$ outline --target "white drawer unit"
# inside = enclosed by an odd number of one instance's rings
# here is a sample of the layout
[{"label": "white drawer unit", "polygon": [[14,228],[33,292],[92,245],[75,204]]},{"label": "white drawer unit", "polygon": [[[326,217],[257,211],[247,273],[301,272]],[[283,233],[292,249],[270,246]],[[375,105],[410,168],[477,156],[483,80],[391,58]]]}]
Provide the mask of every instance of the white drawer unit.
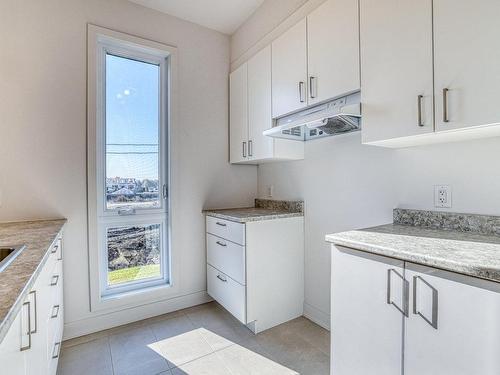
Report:
[{"label": "white drawer unit", "polygon": [[237,282],[227,275],[211,266],[207,264],[207,286],[209,294],[223,306],[235,317],[242,323],[246,324],[246,292],[245,287]]},{"label": "white drawer unit", "polygon": [[63,330],[63,322],[62,235],[59,235],[48,251],[47,259],[25,299],[18,313],[5,338],[0,344],[0,362],[2,367],[1,374],[5,368],[6,374],[33,375],[56,375]]},{"label": "white drawer unit", "polygon": [[228,275],[242,285],[246,285],[245,268],[245,247],[211,234],[207,233],[206,237],[207,245],[207,263],[212,266]]},{"label": "white drawer unit", "polygon": [[207,233],[209,233],[219,237],[241,245],[245,245],[245,224],[235,222],[227,220],[214,217],[207,217],[206,223],[206,227]]},{"label": "white drawer unit", "polygon": [[218,302],[240,321],[256,333],[303,315],[304,286],[304,222],[303,217],[291,217],[242,223],[206,216],[207,264],[207,293]]}]

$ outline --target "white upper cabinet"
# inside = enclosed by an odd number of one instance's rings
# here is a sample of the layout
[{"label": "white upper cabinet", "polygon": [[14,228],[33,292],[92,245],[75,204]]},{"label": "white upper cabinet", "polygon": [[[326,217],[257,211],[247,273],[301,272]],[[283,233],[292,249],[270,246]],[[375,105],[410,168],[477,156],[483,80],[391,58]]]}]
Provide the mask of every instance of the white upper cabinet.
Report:
[{"label": "white upper cabinet", "polygon": [[362,138],[364,143],[368,143],[430,133],[434,132],[433,117],[432,4],[432,0],[360,0],[361,79],[362,118]]},{"label": "white upper cabinet", "polygon": [[275,40],[272,44],[272,114],[274,118],[296,111],[307,106],[307,60],[306,19],[303,19],[285,33]]},{"label": "white upper cabinet", "polygon": [[246,63],[230,74],[230,162],[235,163],[245,161],[248,159],[248,120],[247,75],[247,65]]},{"label": "white upper cabinet", "polygon": [[360,87],[359,54],[359,29],[358,0],[328,0],[310,14],[307,18],[308,64],[308,105],[315,104],[351,92],[359,91]]},{"label": "white upper cabinet", "polygon": [[413,264],[407,262],[406,278],[411,284],[410,292],[411,310],[409,318],[405,320],[404,375],[442,375],[446,374],[461,375],[479,374],[484,375],[496,375],[500,373],[500,284]]},{"label": "white upper cabinet", "polygon": [[271,47],[268,46],[248,61],[248,112],[249,134],[249,158],[255,160],[273,158],[273,138],[265,136],[261,133],[266,130],[272,128],[272,105],[271,82]]},{"label": "white upper cabinet", "polygon": [[230,163],[257,164],[277,160],[298,160],[304,158],[304,143],[295,141],[271,138],[263,135],[263,131],[272,127],[272,103],[271,68],[271,45],[262,50],[232,73],[230,77]]},{"label": "white upper cabinet", "polygon": [[[435,85],[436,105],[436,131],[443,131],[480,125],[500,124],[500,50],[498,46],[500,34],[500,23],[498,19],[500,14],[500,0],[482,0],[478,2],[467,0],[434,0]],[[447,90],[444,98],[444,90]]]}]

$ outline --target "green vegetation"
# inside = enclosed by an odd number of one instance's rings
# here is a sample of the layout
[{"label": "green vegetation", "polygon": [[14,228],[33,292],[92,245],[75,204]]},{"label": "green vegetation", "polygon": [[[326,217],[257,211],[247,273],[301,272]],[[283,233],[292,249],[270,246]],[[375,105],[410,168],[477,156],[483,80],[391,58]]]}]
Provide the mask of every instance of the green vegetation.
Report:
[{"label": "green vegetation", "polygon": [[113,285],[127,282],[137,280],[160,276],[160,264],[152,264],[154,265],[135,266],[137,267],[126,268],[109,272],[108,273],[108,279],[109,285]]}]

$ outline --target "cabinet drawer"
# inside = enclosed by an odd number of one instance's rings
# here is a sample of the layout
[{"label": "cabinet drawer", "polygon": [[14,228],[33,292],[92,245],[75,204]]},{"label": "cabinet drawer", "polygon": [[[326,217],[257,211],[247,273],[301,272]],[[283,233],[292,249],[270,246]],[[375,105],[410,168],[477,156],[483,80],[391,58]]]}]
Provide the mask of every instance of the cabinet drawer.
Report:
[{"label": "cabinet drawer", "polygon": [[231,313],[236,318],[242,323],[246,324],[246,291],[245,287],[232,279],[227,275],[211,266],[207,264],[207,284],[208,294],[212,297]]},{"label": "cabinet drawer", "polygon": [[214,235],[241,245],[245,245],[245,224],[230,221],[213,217],[207,216],[206,221],[206,228],[207,232]]},{"label": "cabinet drawer", "polygon": [[214,267],[228,275],[239,283],[245,285],[245,247],[207,233],[207,262]]}]

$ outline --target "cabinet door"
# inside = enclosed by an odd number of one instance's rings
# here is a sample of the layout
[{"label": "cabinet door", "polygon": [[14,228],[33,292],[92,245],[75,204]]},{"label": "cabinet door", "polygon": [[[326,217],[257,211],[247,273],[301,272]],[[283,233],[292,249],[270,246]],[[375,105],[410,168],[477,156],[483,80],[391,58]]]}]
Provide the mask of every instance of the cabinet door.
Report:
[{"label": "cabinet door", "polygon": [[273,157],[273,138],[265,136],[261,132],[272,127],[272,109],[271,78],[271,46],[268,46],[248,61],[248,108],[249,130],[249,144],[248,153],[250,160],[268,159]]},{"label": "cabinet door", "polygon": [[309,104],[313,104],[348,93],[360,90],[359,32],[359,23],[358,0],[328,0],[309,15],[307,19],[308,47],[308,67],[309,81],[308,100]]},{"label": "cabinet door", "polygon": [[410,300],[411,304],[410,317],[406,320],[405,355],[405,375],[468,375],[472,374],[491,375],[500,375],[500,284],[486,281],[418,265],[407,264],[406,278],[411,284]]},{"label": "cabinet door", "polygon": [[[498,40],[500,33],[500,23],[497,18],[500,13],[500,2],[496,0],[484,0],[477,2],[466,0],[434,0],[434,27],[435,63],[436,127],[438,131],[442,131],[479,125],[485,125],[500,122],[500,108],[498,104],[500,100],[500,50],[498,46]],[[443,89],[447,89],[445,99]]]},{"label": "cabinet door", "polygon": [[336,375],[369,374],[400,375],[402,370],[403,312],[407,313],[407,305],[405,295],[408,289],[404,277],[404,262],[393,259],[369,254],[333,245],[332,270],[332,295],[331,334],[332,340],[331,351],[331,373]]},{"label": "cabinet door", "polygon": [[307,106],[307,65],[306,32],[306,19],[303,19],[272,43],[272,94],[273,118],[298,110]]},{"label": "cabinet door", "polygon": [[230,75],[230,162],[233,163],[241,162],[247,160],[248,156],[248,124],[247,73],[247,64],[245,63],[236,70]]},{"label": "cabinet door", "polygon": [[363,116],[362,137],[364,144],[391,139],[434,132],[433,118],[432,4],[432,0],[360,0],[361,83],[361,95]]},{"label": "cabinet door", "polygon": [[21,347],[27,344],[27,338],[25,338],[23,343],[22,337],[27,337],[27,333],[23,335],[23,331],[27,331],[27,325],[22,325],[23,318],[23,314],[28,315],[25,311],[28,308],[24,306],[12,323],[6,335],[0,345],[0,355],[1,373],[12,375],[25,375],[25,370],[24,351],[21,351]]}]

